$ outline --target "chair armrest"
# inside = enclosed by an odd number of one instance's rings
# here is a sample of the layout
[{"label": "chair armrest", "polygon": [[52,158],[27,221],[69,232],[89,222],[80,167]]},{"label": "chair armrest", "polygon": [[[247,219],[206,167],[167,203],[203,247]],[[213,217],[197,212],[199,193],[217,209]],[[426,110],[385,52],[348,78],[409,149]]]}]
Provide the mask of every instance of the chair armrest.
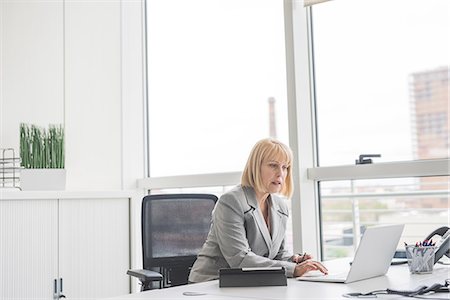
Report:
[{"label": "chair armrest", "polygon": [[156,281],[160,281],[164,278],[163,277],[160,273],[154,271],[142,269],[134,269],[126,271],[128,272],[126,273],[131,276],[136,277],[142,282]]}]

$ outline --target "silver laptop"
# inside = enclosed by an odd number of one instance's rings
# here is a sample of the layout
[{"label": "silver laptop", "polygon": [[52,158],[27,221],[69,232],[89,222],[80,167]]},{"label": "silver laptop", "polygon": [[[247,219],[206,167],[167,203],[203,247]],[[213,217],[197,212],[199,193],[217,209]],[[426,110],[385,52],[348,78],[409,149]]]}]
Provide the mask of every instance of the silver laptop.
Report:
[{"label": "silver laptop", "polygon": [[394,255],[404,227],[403,223],[396,225],[388,225],[369,227],[365,231],[358,247],[352,263],[346,270],[335,270],[328,268],[329,275],[319,275],[317,271],[306,273],[304,276],[295,278],[298,280],[307,281],[329,282],[348,283],[384,275],[388,271],[392,259]]}]

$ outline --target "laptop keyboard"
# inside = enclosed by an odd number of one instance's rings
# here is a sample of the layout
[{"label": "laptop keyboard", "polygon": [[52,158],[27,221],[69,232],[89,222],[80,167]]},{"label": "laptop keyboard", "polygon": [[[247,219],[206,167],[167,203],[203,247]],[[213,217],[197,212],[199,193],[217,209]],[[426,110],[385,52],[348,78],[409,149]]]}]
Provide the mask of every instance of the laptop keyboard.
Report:
[{"label": "laptop keyboard", "polygon": [[348,272],[349,271],[343,271],[345,272],[331,273],[327,274],[329,275],[324,275],[328,278],[332,278],[345,280],[347,278]]}]

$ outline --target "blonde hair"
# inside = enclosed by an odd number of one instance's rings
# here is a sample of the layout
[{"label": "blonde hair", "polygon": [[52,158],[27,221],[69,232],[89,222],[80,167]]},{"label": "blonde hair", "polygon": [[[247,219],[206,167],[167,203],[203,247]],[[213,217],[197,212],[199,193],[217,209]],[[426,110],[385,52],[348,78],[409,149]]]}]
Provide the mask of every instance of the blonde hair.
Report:
[{"label": "blonde hair", "polygon": [[251,187],[258,191],[263,191],[264,187],[261,176],[261,165],[268,160],[274,160],[288,164],[287,175],[280,193],[289,198],[292,196],[293,190],[293,183],[291,165],[293,159],[291,149],[286,145],[272,138],[266,138],[268,139],[263,139],[257,142],[253,148],[250,154],[241,178],[241,185],[244,186]]}]

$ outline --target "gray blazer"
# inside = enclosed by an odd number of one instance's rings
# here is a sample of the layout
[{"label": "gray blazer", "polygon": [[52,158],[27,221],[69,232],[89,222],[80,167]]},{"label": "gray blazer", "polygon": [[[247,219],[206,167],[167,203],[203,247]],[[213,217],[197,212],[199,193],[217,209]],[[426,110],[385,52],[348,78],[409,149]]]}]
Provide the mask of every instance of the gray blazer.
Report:
[{"label": "gray blazer", "polygon": [[199,282],[216,279],[220,268],[267,267],[284,266],[288,276],[292,277],[296,264],[289,260],[293,257],[284,248],[285,231],[288,218],[288,209],[284,200],[274,195],[270,195],[269,200],[271,204],[270,216],[272,236],[270,234],[257,201],[255,193],[252,188],[237,186],[230,191],[222,195],[216,204],[212,214],[212,224],[206,240],[192,268],[189,278],[189,282]]}]

